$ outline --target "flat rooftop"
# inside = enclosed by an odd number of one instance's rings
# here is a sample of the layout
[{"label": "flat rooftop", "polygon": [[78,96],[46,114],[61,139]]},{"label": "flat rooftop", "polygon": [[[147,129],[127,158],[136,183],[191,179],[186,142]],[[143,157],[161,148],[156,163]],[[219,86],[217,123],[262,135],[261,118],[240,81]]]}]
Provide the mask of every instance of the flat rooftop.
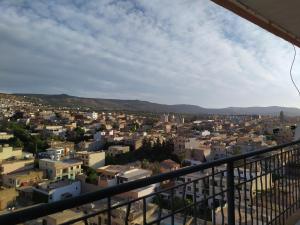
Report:
[{"label": "flat rooftop", "polygon": [[127,178],[127,179],[132,178],[144,176],[150,176],[152,173],[152,171],[143,169],[135,168],[136,169],[132,169],[128,171],[126,171],[120,175],[120,177]]},{"label": "flat rooftop", "polygon": [[42,190],[46,192],[50,192],[52,190],[62,187],[67,186],[71,184],[80,182],[81,181],[77,181],[65,179],[66,180],[55,181],[57,182],[48,181],[38,184],[38,186],[36,186],[37,189]]}]

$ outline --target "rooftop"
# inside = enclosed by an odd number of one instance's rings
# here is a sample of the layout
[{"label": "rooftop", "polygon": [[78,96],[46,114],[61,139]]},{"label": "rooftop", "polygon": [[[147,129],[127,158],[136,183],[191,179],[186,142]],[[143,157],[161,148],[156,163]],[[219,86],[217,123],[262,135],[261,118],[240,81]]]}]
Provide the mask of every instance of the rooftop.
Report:
[{"label": "rooftop", "polygon": [[60,180],[55,182],[50,181],[46,181],[37,185],[36,188],[44,191],[49,192],[52,190],[69,185],[71,184],[80,182],[81,181],[77,181],[65,179],[64,180]]},{"label": "rooftop", "polygon": [[127,179],[136,177],[145,176],[149,176],[153,173],[149,170],[142,169],[136,168],[123,172],[120,176],[120,177],[127,178]]},{"label": "rooftop", "polygon": [[104,166],[97,169],[97,172],[107,172],[116,174],[118,173],[122,173],[120,172],[125,171],[129,169],[130,167],[123,165],[106,165],[108,166]]},{"label": "rooftop", "polygon": [[64,167],[68,167],[76,165],[81,165],[82,163],[82,161],[81,160],[71,159],[67,159],[59,161],[49,159],[45,158],[44,159],[40,159],[40,161],[49,162],[47,163],[56,164],[58,166]]}]

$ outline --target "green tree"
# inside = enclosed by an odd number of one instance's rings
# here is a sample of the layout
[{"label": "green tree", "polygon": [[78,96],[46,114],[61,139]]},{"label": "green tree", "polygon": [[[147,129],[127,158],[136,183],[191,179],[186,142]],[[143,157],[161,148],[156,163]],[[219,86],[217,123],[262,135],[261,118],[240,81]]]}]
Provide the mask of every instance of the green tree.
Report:
[{"label": "green tree", "polygon": [[141,167],[144,169],[148,169],[150,164],[149,165],[149,161],[147,159],[143,159],[143,161],[141,163]]},{"label": "green tree", "polygon": [[18,138],[14,137],[16,138],[13,138],[13,141],[12,146],[15,147],[24,147],[24,145],[22,141]]}]

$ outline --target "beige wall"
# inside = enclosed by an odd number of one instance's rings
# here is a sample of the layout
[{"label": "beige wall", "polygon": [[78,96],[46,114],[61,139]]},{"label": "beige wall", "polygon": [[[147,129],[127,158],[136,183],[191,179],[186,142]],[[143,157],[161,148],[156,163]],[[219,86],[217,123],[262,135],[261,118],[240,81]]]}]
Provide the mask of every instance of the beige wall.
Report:
[{"label": "beige wall", "polygon": [[23,170],[28,169],[34,168],[34,159],[29,159],[27,160],[18,160],[4,163],[0,164],[0,173],[1,175],[9,173]]},{"label": "beige wall", "polygon": [[0,140],[9,140],[9,139],[14,137],[14,135],[5,133],[0,133]]},{"label": "beige wall", "polygon": [[20,158],[22,155],[22,151],[21,147],[20,149],[13,149],[13,147],[7,146],[0,146],[0,161],[13,157]]},{"label": "beige wall", "polygon": [[94,153],[86,152],[78,152],[77,154],[77,158],[83,161],[83,165],[89,167],[94,168],[92,169],[97,169],[97,168],[105,166],[105,152],[92,152]]},{"label": "beige wall", "polygon": [[4,189],[0,190],[0,210],[2,210],[6,209],[9,205],[9,204],[13,203],[16,199],[17,195],[18,197],[18,192],[13,188],[9,188],[11,189]]},{"label": "beige wall", "polygon": [[89,155],[88,164],[89,167],[96,169],[100,167],[106,166],[105,165],[105,152],[97,152],[99,153],[94,153]]},{"label": "beige wall", "polygon": [[2,180],[4,186],[9,187],[17,187],[31,185],[35,184],[43,179],[43,171],[31,171],[24,173],[25,172],[10,174],[3,175]]}]

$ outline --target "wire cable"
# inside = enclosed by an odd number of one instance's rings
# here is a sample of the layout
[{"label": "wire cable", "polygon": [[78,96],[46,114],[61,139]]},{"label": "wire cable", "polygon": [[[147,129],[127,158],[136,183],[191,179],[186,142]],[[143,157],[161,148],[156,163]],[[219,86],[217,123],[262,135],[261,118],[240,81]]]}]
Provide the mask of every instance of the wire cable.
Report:
[{"label": "wire cable", "polygon": [[295,46],[293,45],[294,50],[294,54],[292,63],[290,69],[290,76],[291,80],[299,95],[300,97],[300,91],[293,78],[292,70],[293,70],[294,63],[296,58],[296,54],[297,54]]}]

